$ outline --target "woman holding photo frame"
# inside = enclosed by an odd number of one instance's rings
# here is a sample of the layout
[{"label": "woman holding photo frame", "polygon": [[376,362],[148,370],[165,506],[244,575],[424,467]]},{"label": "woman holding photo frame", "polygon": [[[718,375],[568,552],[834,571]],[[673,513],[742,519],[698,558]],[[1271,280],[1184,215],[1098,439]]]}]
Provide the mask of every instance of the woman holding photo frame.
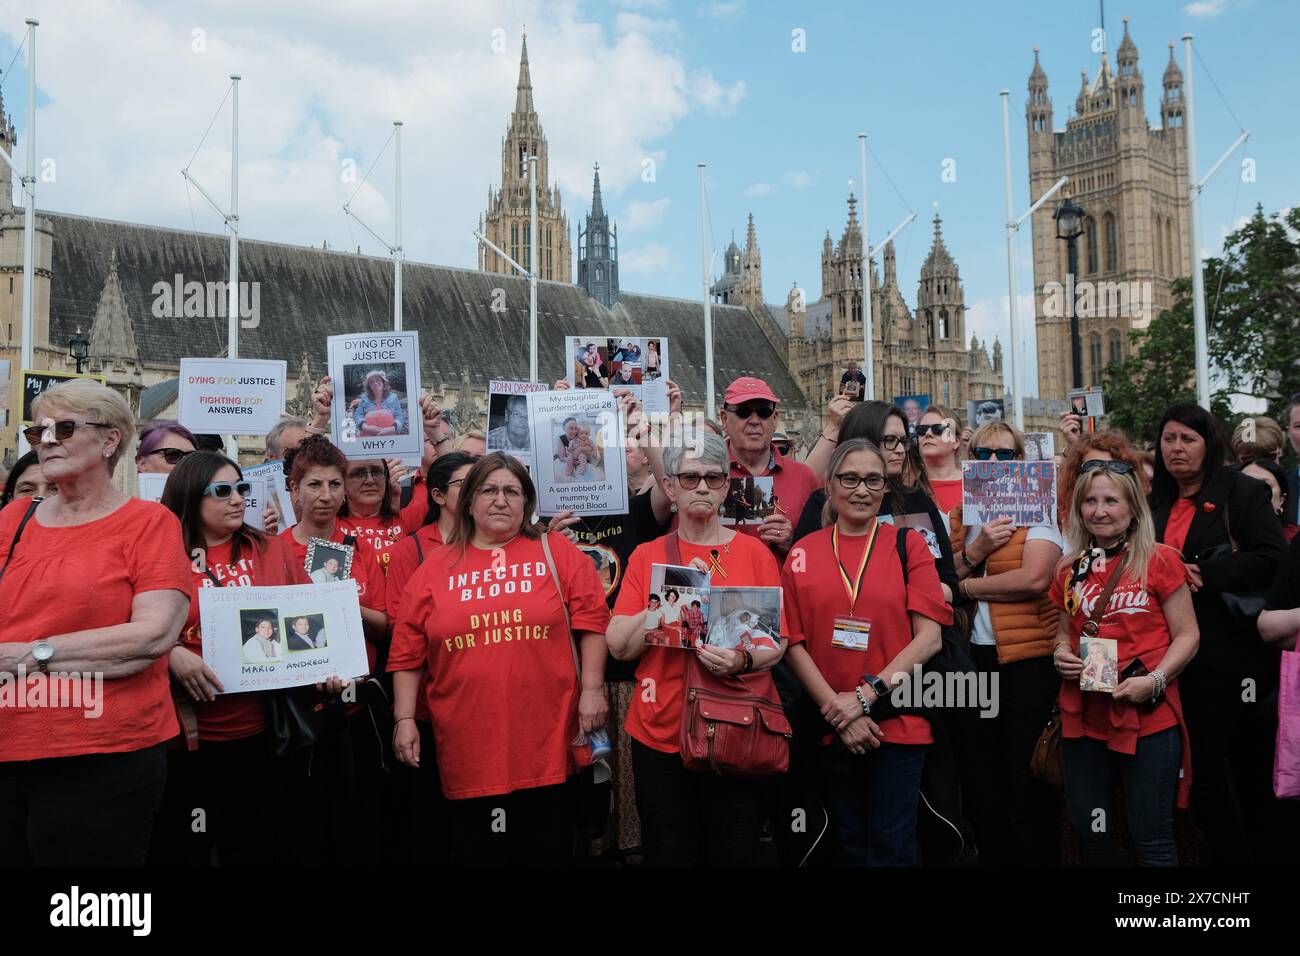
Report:
[{"label": "woman holding photo frame", "polygon": [[789,664],[825,721],[818,761],[835,838],[834,861],[839,866],[910,866],[915,864],[917,811],[924,763],[932,739],[928,719],[916,714],[881,717],[890,708],[890,695],[941,648],[941,625],[952,623],[952,609],[945,603],[933,557],[921,536],[877,519],[888,483],[887,463],[879,449],[863,438],[840,441],[828,464],[826,527],[800,540],[786,562],[782,577],[790,632]]},{"label": "woman holding photo frame", "polygon": [[713,583],[737,587],[778,587],[781,581],[776,560],[763,542],[720,525],[719,512],[729,487],[727,446],[714,434],[698,430],[685,448],[678,442],[663,450],[664,488],[680,521],[675,538],[681,562],[668,561],[668,536],[639,545],[628,563],[607,636],[610,653],[620,661],[641,659],[635,675],[642,688],[654,687],[654,694],[638,693],[633,697],[625,727],[632,741],[637,806],[641,821],[645,862],[650,865],[750,865],[756,862],[764,783],[687,770],[679,751],[687,654],[698,653],[699,661],[716,677],[769,671],[784,654],[785,640],[775,652],[701,646],[697,651],[645,645],[644,633],[653,564],[681,563],[709,572]]},{"label": "woman holding photo frame", "polygon": [[[228,694],[202,656],[199,589],[214,587],[279,586],[309,583],[304,567],[283,539],[267,536],[245,523],[245,496],[250,488],[237,464],[216,452],[197,451],[179,463],[167,481],[161,501],[180,521],[186,554],[192,556],[192,589],[189,613],[179,643],[169,654],[169,669],[185,744],[169,751],[167,784],[152,838],[151,864],[207,866],[215,845],[220,866],[270,865],[276,862],[275,814],[248,814],[248,808],[266,801],[278,785],[265,716],[266,695],[259,692]],[[207,812],[206,827],[195,833],[190,809],[203,806]],[[239,640],[242,635],[223,635],[222,639]]]},{"label": "woman holding photo frame", "polygon": [[[1175,866],[1174,808],[1187,806],[1193,768],[1176,679],[1199,649],[1199,630],[1181,560],[1176,550],[1156,542],[1152,515],[1130,463],[1112,460],[1092,463],[1081,472],[1071,496],[1066,555],[1054,573],[1049,598],[1060,609],[1052,661],[1060,676],[1061,750],[1067,805],[1086,865],[1121,864],[1112,839],[1113,826],[1096,827],[1098,808],[1109,814],[1112,781],[1117,772],[1124,790],[1129,832],[1140,866]],[[1085,666],[1079,652],[1083,635],[1117,641],[1119,684],[1112,693],[1082,691],[1079,682]]]}]

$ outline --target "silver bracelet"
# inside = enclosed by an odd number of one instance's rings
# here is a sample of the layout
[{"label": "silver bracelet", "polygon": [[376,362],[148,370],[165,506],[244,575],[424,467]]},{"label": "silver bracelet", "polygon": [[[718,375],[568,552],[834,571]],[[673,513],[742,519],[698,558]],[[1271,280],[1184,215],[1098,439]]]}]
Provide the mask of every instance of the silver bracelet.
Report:
[{"label": "silver bracelet", "polygon": [[870,708],[861,690],[861,686],[857,686],[855,689],[855,693],[862,707],[864,715],[869,715],[870,711]]},{"label": "silver bracelet", "polygon": [[1153,679],[1154,687],[1152,699],[1157,699],[1163,696],[1165,692],[1167,682],[1165,674],[1161,670],[1157,669],[1149,673]]}]

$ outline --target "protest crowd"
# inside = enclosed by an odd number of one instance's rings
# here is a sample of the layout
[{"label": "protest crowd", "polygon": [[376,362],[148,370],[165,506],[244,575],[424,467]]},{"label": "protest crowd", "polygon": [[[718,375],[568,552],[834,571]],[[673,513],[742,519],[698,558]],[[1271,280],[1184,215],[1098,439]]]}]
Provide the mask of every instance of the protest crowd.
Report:
[{"label": "protest crowd", "polygon": [[[266,461],[280,464],[293,515],[274,497],[260,529],[245,520],[250,481],[217,440],[170,421],[137,422],[118,393],[84,377],[48,388],[33,403],[28,452],[6,476],[0,532],[0,691],[21,685],[27,706],[0,700],[0,863],[8,865],[290,866],[673,865],[890,866],[1294,863],[1300,842],[1300,710],[1283,708],[1285,660],[1300,633],[1299,394],[1279,422],[1258,418],[1231,433],[1199,405],[1167,407],[1149,449],[1063,412],[1056,457],[1027,463],[1025,435],[1003,420],[968,427],[956,410],[932,405],[914,420],[898,405],[867,399],[855,365],[825,410],[823,432],[799,461],[781,429],[781,397],[758,377],[727,383],[717,421],[688,422],[678,387],[666,382],[668,414],[657,423],[612,379],[626,448],[608,448],[572,418],[545,444],[532,440],[533,470],[495,445],[522,430],[459,433],[429,395],[403,407],[381,371],[366,375],[363,396],[346,407],[329,376],[316,385],[311,419],[286,416],[265,437]],[[210,588],[323,587],[354,580],[366,669],[292,687],[229,693],[207,650],[214,640],[236,643],[248,670],[326,648],[320,616],[247,615],[241,634],[206,635],[199,594]],[[713,587],[780,590],[766,640],[746,609],[725,627],[675,588],[654,589],[663,567],[701,571]],[[626,512],[539,514],[538,466],[566,481],[626,475]],[[981,516],[973,475],[994,474],[1051,492],[1039,522]],[[338,425],[381,437],[404,430],[408,407],[424,445],[418,471],[396,458],[348,458]],[[102,681],[100,712],[37,704],[33,688],[64,673]],[[167,475],[160,501],[128,496],[112,480],[127,454],[142,472]],[[682,636],[682,647],[647,642],[648,630]],[[507,407],[523,423],[523,396]]]}]

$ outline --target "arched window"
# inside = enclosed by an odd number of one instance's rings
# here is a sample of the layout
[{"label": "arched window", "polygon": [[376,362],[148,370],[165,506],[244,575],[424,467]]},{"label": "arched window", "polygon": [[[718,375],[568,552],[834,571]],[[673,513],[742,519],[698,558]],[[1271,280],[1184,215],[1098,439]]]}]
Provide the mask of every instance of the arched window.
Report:
[{"label": "arched window", "polygon": [[939,315],[938,334],[938,339],[948,339],[949,317],[948,311],[945,309],[940,311]]},{"label": "arched window", "polygon": [[[549,278],[554,279],[552,251],[552,227],[548,225],[546,231],[546,273]],[[567,275],[564,280],[568,281]]]},{"label": "arched window", "polygon": [[511,258],[518,262],[520,258],[518,224],[511,224]]},{"label": "arched window", "polygon": [[1122,338],[1119,329],[1111,329],[1108,334],[1109,365],[1114,365],[1118,364],[1123,360],[1122,351]]},{"label": "arched window", "polygon": [[1106,257],[1106,270],[1113,273],[1117,268],[1117,258],[1118,248],[1116,220],[1113,214],[1108,212],[1104,218]]},{"label": "arched window", "polygon": [[1085,221],[1086,259],[1086,273],[1091,274],[1096,272],[1098,267],[1097,246],[1097,233],[1095,220],[1089,216]]},{"label": "arched window", "polygon": [[854,322],[861,323],[863,320],[862,309],[862,305],[860,297],[855,297],[852,301],[852,318]]},{"label": "arched window", "polygon": [[1155,219],[1154,235],[1155,241],[1155,271],[1164,271],[1164,250],[1163,223],[1161,217],[1157,216]]},{"label": "arched window", "polygon": [[597,282],[603,281],[603,267],[598,264],[595,268],[595,278]]},{"label": "arched window", "polygon": [[1092,331],[1089,335],[1089,350],[1090,384],[1097,386],[1101,384],[1102,368],[1102,345],[1101,334]]},{"label": "arched window", "polygon": [[1177,260],[1174,256],[1173,250],[1172,229],[1171,220],[1166,217],[1165,224],[1165,244],[1166,266],[1166,273],[1170,275],[1174,274]]}]

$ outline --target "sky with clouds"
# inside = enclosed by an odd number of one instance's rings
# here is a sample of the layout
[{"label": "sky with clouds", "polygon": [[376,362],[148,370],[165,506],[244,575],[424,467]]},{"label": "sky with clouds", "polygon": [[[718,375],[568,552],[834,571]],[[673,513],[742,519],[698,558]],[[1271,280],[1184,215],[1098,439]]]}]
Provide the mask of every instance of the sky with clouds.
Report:
[{"label": "sky with clouds", "polygon": [[[550,147],[550,172],[574,227],[590,204],[593,163],[599,161],[606,207],[619,224],[623,287],[640,292],[696,298],[702,289],[698,163],[707,163],[709,242],[720,254],[734,232],[743,245],[746,213],[753,213],[762,251],[765,298],[780,303],[794,282],[819,295],[821,237],[843,232],[850,179],[858,179],[858,132],[870,134],[869,232],[876,243],[912,210],[919,219],[896,240],[900,285],[912,304],[936,202],[964,281],[970,332],[1008,341],[1000,89],[1011,90],[1013,175],[1018,210],[1029,206],[1023,105],[1034,45],[1041,46],[1058,128],[1063,128],[1083,69],[1096,70],[1097,3],[833,3],[511,0],[361,4],[319,0],[152,2],[137,0],[0,1],[0,65],[11,64],[0,87],[25,149],[24,18],[38,17],[38,155],[55,177],[37,188],[41,208],[220,233],[222,221],[181,179],[186,165],[222,204],[229,197],[229,74],[240,72],[240,212],[244,237],[386,254],[386,250],[341,212],[346,201],[380,235],[391,235],[393,182],[391,123],[403,119],[403,231],[407,259],[470,267],[476,262],[472,231],[500,174],[500,145],[514,104],[521,30],[527,26],[535,101]],[[1295,203],[1300,135],[1294,123],[1300,5],[1290,0],[1133,0],[1106,5],[1107,49],[1117,48],[1125,14],[1142,60],[1148,117],[1158,125],[1159,85],[1171,39],[1197,34],[1196,93],[1199,160],[1203,172],[1246,126],[1253,134],[1204,193],[1202,244],[1209,253],[1260,202],[1268,213]],[[1020,241],[1022,317],[1030,315],[1033,280],[1027,228]],[[1033,339],[1024,342],[1028,383],[1036,382]],[[374,169],[359,191],[345,171]],[[1241,159],[1254,160],[1255,182],[1242,182]],[[941,178],[946,160],[955,162],[955,182]]]}]

